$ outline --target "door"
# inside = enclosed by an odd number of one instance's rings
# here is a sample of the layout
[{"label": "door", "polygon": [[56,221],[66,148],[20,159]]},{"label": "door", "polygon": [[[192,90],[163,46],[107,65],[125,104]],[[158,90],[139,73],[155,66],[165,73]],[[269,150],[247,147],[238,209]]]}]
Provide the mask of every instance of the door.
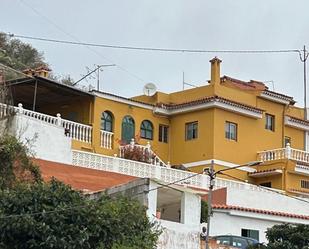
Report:
[{"label": "door", "polygon": [[122,136],[121,138],[122,142],[126,143],[126,144],[130,143],[131,139],[134,138],[135,134],[135,124],[134,119],[130,116],[126,116],[123,118],[122,125]]}]

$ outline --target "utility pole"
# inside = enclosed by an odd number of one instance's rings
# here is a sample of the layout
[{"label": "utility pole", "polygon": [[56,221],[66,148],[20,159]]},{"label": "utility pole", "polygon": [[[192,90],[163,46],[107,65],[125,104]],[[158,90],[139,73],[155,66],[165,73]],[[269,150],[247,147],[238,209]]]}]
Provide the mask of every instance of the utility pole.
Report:
[{"label": "utility pole", "polygon": [[208,173],[207,171],[209,178],[210,176],[209,183],[208,201],[208,209],[207,224],[206,239],[205,244],[206,242],[206,249],[209,249],[209,240],[210,222],[210,218],[212,214],[212,193],[214,186],[215,173],[214,170],[214,160],[211,160],[211,164]]},{"label": "utility pole", "polygon": [[[303,62],[303,73],[304,91],[304,120],[307,120],[307,85],[306,68],[306,64],[308,57],[309,54],[306,49],[306,48],[305,44],[302,51],[299,51],[299,54],[301,62]],[[304,150],[307,151],[307,131],[305,131],[304,134]]]},{"label": "utility pole", "polygon": [[229,170],[237,169],[243,167],[249,167],[256,166],[262,163],[262,161],[258,161],[250,162],[246,164],[239,165],[234,167],[222,169],[217,171],[214,170],[214,160],[211,160],[211,163],[209,168],[205,168],[204,171],[209,177],[209,183],[208,202],[207,201],[208,208],[207,227],[205,245],[206,243],[206,249],[209,249],[209,242],[210,226],[210,222],[212,214],[212,195],[215,182],[216,175]]},{"label": "utility pole", "polygon": [[302,60],[303,64],[304,82],[304,119],[307,120],[307,91],[306,74],[306,63],[308,56],[307,49],[306,51],[306,47],[304,44],[303,51],[303,56]]}]

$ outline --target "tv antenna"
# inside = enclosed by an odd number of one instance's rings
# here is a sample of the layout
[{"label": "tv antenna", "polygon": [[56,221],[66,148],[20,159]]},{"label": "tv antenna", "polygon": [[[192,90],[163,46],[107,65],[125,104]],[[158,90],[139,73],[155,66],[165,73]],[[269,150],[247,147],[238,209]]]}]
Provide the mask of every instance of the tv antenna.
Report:
[{"label": "tv antenna", "polygon": [[100,89],[100,70],[102,73],[103,69],[101,68],[106,67],[116,66],[116,64],[106,64],[104,65],[94,65],[97,67],[91,71],[80,79],[73,84],[72,86],[74,86],[81,81],[88,77],[95,72],[96,72],[97,80],[97,91],[101,90]]},{"label": "tv antenna", "polygon": [[184,70],[182,75],[183,77],[182,76],[183,80],[183,90],[185,90],[185,85],[191,86],[192,87],[196,87],[194,88],[198,87],[198,86],[185,82],[185,75]]}]

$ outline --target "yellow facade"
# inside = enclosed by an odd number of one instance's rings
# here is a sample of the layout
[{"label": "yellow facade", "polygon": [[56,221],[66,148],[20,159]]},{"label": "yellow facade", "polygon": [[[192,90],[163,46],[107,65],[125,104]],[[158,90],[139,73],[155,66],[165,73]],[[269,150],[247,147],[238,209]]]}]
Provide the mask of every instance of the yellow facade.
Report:
[{"label": "yellow facade", "polygon": [[[269,91],[263,83],[254,81],[245,82],[220,75],[220,59],[214,58],[211,62],[211,80],[203,86],[169,94],[158,92],[152,96],[138,96],[128,99],[122,97],[104,93],[94,92],[95,97],[93,101],[86,100],[73,104],[71,109],[78,113],[78,121],[92,126],[92,144],[74,141],[73,148],[112,156],[119,153],[119,146],[122,140],[122,126],[123,118],[128,115],[133,118],[135,127],[134,141],[145,146],[148,141],[157,155],[164,161],[174,165],[182,164],[193,171],[200,172],[209,165],[211,159],[215,159],[216,170],[257,160],[257,152],[285,147],[287,138],[294,149],[304,150],[305,130],[295,125],[288,125],[284,119],[290,116],[300,120],[304,119],[304,110],[294,106],[294,102],[291,97]],[[267,162],[254,168],[260,171],[266,171],[265,176],[254,177],[249,172],[239,169],[227,172],[233,176],[257,184],[271,183],[271,187],[287,190],[292,189],[302,190],[301,180],[309,181],[309,177],[295,172],[296,162],[288,159]],[[104,110],[112,114],[112,148],[102,148],[102,136],[101,118]],[[144,119],[151,122],[153,126],[153,139],[148,139],[141,138],[141,124]],[[168,142],[159,142],[159,125],[168,126]],[[193,139],[186,138],[186,131],[193,121],[198,129],[194,131]],[[266,119],[273,120],[268,123],[271,127],[266,129]],[[279,170],[276,174],[268,174],[267,171]],[[232,132],[236,128],[236,135]],[[226,133],[226,129],[230,129],[226,135]]]}]

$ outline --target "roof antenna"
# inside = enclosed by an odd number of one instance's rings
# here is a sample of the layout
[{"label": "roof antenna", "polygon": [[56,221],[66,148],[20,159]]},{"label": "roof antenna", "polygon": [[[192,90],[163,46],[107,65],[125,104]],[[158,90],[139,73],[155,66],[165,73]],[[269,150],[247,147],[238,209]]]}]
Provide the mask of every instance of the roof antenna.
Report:
[{"label": "roof antenna", "polygon": [[273,80],[267,80],[265,81],[262,82],[268,84],[268,83],[272,84],[272,91],[275,91],[275,85]]},{"label": "roof antenna", "polygon": [[194,88],[198,87],[198,86],[185,82],[185,75],[184,70],[182,75],[183,77],[182,76],[183,80],[183,83],[182,81],[183,85],[183,90],[185,90],[185,85],[191,86],[192,87],[196,87]]}]

